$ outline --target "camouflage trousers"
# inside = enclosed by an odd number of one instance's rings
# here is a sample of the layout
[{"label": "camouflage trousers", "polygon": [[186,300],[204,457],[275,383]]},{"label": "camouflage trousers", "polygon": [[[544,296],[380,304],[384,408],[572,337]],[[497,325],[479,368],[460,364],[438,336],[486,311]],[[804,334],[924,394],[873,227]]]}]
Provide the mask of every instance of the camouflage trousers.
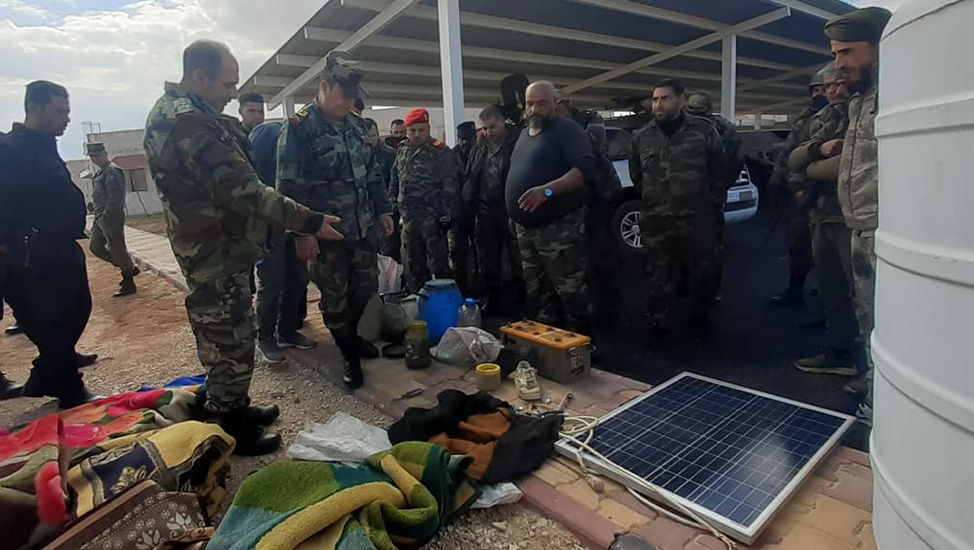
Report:
[{"label": "camouflage trousers", "polygon": [[719,205],[715,205],[714,214],[714,226],[715,230],[714,249],[713,256],[714,260],[711,265],[711,273],[708,282],[708,290],[709,302],[713,303],[721,293],[722,285],[724,245],[726,230],[726,222],[724,216],[724,204]]},{"label": "camouflage trousers", "polygon": [[874,327],[875,271],[876,273],[875,230],[866,231],[852,230],[851,242],[852,268],[854,282],[855,308],[861,333],[865,346],[869,367],[865,377],[868,383],[869,391],[866,401],[868,405],[872,406],[872,399],[873,361],[871,353],[871,337]]},{"label": "camouflage trousers", "polygon": [[322,294],[319,306],[325,325],[336,339],[348,338],[356,335],[358,325],[368,303],[378,290],[377,238],[374,232],[359,241],[319,242],[320,252],[318,259],[312,267],[312,280]]},{"label": "camouflage trousers", "polygon": [[403,220],[403,256],[406,280],[408,289],[413,292],[418,292],[426,282],[433,278],[451,278],[451,272],[449,262],[449,252],[448,237],[441,229],[435,218],[416,220]]},{"label": "camouflage trousers", "polygon": [[248,271],[244,271],[203,283],[190,283],[191,287],[185,303],[190,323],[196,339],[198,356],[206,374],[207,403],[206,410],[212,413],[221,413],[247,405],[250,384],[254,367],[255,341],[256,332],[254,318],[253,302]]},{"label": "camouflage trousers", "polygon": [[478,279],[480,270],[476,250],[476,245],[473,238],[474,234],[474,224],[464,219],[454,221],[453,226],[448,233],[449,259],[452,277],[457,283],[463,295],[472,295],[474,288],[480,286]]},{"label": "camouflage trousers", "polygon": [[523,280],[521,256],[516,236],[511,235],[508,216],[505,204],[501,202],[490,207],[483,207],[476,215],[476,241],[477,252],[482,277],[487,289],[496,291],[504,285],[504,273],[503,266],[505,254],[510,264],[513,276],[517,285],[521,285]]},{"label": "camouflage trousers", "polygon": [[812,247],[820,296],[828,327],[826,341],[829,346],[838,350],[849,350],[856,346],[860,331],[853,305],[853,281],[850,231],[844,222],[818,222],[812,224]]},{"label": "camouflage trousers", "polygon": [[134,272],[134,266],[127,249],[124,234],[125,216],[116,214],[100,214],[95,216],[90,238],[89,248],[92,253],[101,260],[111,263],[120,269],[124,276],[132,276]]},{"label": "camouflage trousers", "polygon": [[586,278],[587,256],[585,236],[585,207],[545,225],[537,227],[516,226],[518,242],[522,258],[522,266],[527,298],[527,313],[533,318],[543,323],[580,332],[589,332],[592,307]]},{"label": "camouflage trousers", "polygon": [[714,263],[721,261],[716,255],[718,231],[711,212],[687,216],[665,216],[642,212],[640,219],[643,249],[645,256],[645,279],[648,308],[647,312],[652,321],[662,329],[678,335],[685,332],[690,323],[705,322],[709,317],[709,309],[713,294]]}]

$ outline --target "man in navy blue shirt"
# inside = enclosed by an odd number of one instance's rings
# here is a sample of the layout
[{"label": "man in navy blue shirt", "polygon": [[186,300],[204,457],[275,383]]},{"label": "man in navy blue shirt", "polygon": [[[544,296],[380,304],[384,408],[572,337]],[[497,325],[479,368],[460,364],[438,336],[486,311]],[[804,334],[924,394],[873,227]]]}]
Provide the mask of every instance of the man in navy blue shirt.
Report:
[{"label": "man in navy blue shirt", "polygon": [[581,332],[589,332],[591,308],[586,279],[585,223],[586,181],[590,179],[594,168],[594,159],[589,139],[580,126],[572,121],[556,117],[557,92],[551,82],[539,81],[528,86],[526,97],[527,128],[523,130],[512,155],[505,191],[508,212],[516,227],[528,300],[528,314],[543,323]]},{"label": "man in navy blue shirt", "polygon": [[84,252],[76,241],[85,237],[86,209],[83,193],[73,183],[65,163],[59,156],[56,138],[63,134],[69,122],[70,107],[67,90],[60,85],[39,80],[27,86],[25,101],[26,118],[23,124],[14,124],[12,131],[0,139],[0,233],[0,252],[4,283],[0,292],[11,307],[25,333],[39,350],[23,392],[28,397],[56,396],[60,408],[71,408],[95,399],[85,388],[78,370],[82,365],[75,347],[86,327],[92,306]]}]

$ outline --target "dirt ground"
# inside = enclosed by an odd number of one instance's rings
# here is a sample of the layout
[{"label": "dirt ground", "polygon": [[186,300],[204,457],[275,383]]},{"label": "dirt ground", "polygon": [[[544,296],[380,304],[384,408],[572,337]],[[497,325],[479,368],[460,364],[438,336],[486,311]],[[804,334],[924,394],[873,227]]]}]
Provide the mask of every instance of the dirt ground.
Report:
[{"label": "dirt ground", "polygon": [[[79,351],[100,354],[98,364],[84,370],[85,382],[92,391],[104,395],[133,391],[143,386],[158,386],[178,377],[199,374],[201,370],[195,352],[195,343],[186,318],[182,294],[165,281],[149,272],[138,277],[139,294],[121,299],[111,298],[119,279],[118,271],[108,264],[89,256],[88,267],[94,306],[88,327],[79,345]],[[232,494],[248,474],[274,461],[285,459],[284,451],[306,423],[325,422],[335,413],[342,411],[379,426],[387,426],[392,420],[377,410],[340,390],[311,370],[292,362],[273,366],[258,362],[251,393],[256,404],[277,403],[283,411],[276,428],[284,438],[282,449],[274,455],[254,458],[234,458],[229,487]],[[471,512],[444,530],[428,547],[443,550],[478,548],[504,550],[575,550],[584,547],[562,527],[519,505],[493,510]],[[25,336],[0,337],[0,368],[13,380],[22,382],[27,379],[29,363],[37,352]],[[0,403],[0,426],[10,427],[57,411],[53,400],[21,398]],[[12,322],[8,308],[0,327],[5,328]]]}]

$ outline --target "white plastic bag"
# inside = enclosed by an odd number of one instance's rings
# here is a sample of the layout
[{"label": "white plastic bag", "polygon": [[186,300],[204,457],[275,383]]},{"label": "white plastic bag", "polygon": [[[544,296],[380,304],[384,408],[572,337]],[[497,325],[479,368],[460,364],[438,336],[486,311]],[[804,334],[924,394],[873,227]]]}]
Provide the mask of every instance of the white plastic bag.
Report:
[{"label": "white plastic bag", "polygon": [[447,330],[437,347],[432,350],[433,356],[442,361],[459,365],[478,364],[495,361],[503,347],[499,340],[487,331],[474,327],[455,327]]},{"label": "white plastic bag", "polygon": [[293,459],[312,461],[339,462],[356,465],[362,463],[372,455],[392,448],[386,431],[342,412],[336,413],[326,424],[314,423],[301,431],[287,452],[288,456]]},{"label": "white plastic bag", "polygon": [[512,483],[506,482],[493,485],[487,485],[481,486],[482,494],[471,506],[474,509],[483,509],[492,508],[496,506],[507,505],[516,503],[522,498],[523,494],[519,488]]},{"label": "white plastic bag", "polygon": [[395,293],[400,292],[402,277],[404,270],[403,266],[394,259],[388,256],[378,255],[378,267],[379,271],[378,286],[378,294]]}]

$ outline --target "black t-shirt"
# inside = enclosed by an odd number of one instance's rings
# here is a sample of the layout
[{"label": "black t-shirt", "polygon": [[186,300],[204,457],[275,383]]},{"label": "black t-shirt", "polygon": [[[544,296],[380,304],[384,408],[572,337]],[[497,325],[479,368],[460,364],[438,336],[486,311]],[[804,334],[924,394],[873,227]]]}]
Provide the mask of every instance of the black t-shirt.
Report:
[{"label": "black t-shirt", "polygon": [[546,184],[563,176],[573,168],[579,169],[587,181],[591,179],[594,163],[590,140],[579,125],[570,120],[552,118],[539,135],[531,136],[528,129],[523,130],[514,150],[505,189],[506,202],[509,215],[517,223],[530,227],[545,225],[585,205],[586,193],[584,186],[572,193],[551,197],[536,211],[529,213],[518,208],[518,199],[529,189]]}]

